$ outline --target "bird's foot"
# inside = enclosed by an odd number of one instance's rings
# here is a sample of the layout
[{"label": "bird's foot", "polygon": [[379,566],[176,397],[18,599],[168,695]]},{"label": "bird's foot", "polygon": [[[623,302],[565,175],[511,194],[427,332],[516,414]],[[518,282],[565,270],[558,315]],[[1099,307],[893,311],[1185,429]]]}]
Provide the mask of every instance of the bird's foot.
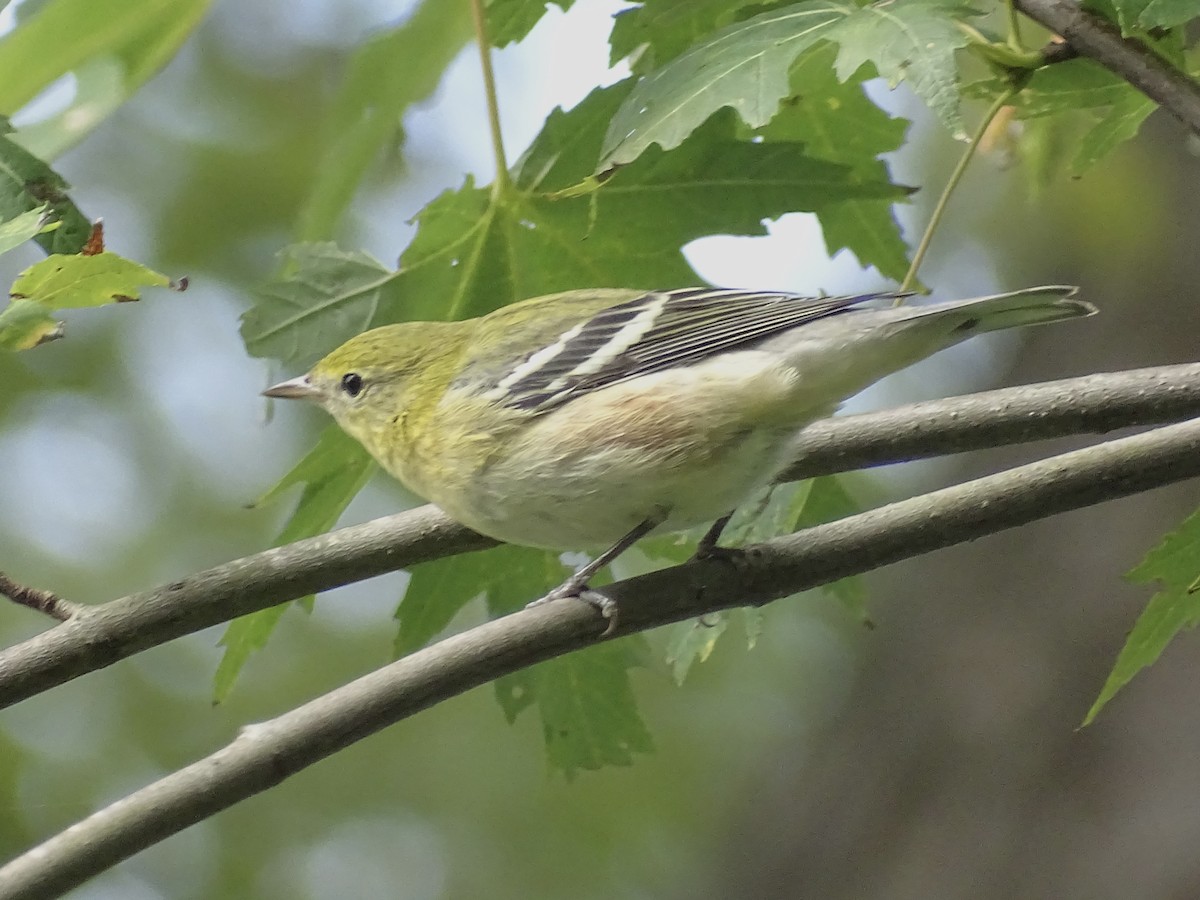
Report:
[{"label": "bird's foot", "polygon": [[746,556],[746,552],[743,548],[735,547],[728,547],[701,542],[696,548],[691,560],[696,561],[719,560],[724,561],[736,567],[742,564]]},{"label": "bird's foot", "polygon": [[618,608],[616,602],[604,594],[591,589],[587,584],[586,579],[572,577],[544,596],[527,604],[526,608],[532,608],[562,599],[574,599],[579,600],[596,609],[608,624],[601,637],[606,637],[613,633],[616,628],[618,620]]}]

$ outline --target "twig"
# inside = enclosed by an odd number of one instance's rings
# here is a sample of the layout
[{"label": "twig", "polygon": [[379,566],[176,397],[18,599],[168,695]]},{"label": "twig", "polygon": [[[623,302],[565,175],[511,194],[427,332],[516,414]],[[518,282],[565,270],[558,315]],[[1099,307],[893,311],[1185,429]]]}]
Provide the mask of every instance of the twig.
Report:
[{"label": "twig", "polygon": [[[424,507],[249,556],[196,574],[172,584],[80,610],[69,622],[0,652],[0,709],[78,676],[98,670],[145,649],[250,612],[425,561],[494,546],[495,542],[459,526],[434,507]],[[880,413],[841,417],[814,424],[803,432],[798,444],[799,460],[790,477],[809,476],[921,457],[1130,426],[1175,421],[1200,414],[1200,363],[1089,376],[910,405]]]},{"label": "twig", "polygon": [[899,288],[900,292],[910,291],[916,284],[919,269],[928,251],[934,236],[945,214],[950,199],[965,173],[970,162],[975,155],[984,136],[999,113],[1010,101],[1017,91],[1011,87],[995,99],[979,123],[973,136],[957,162],[930,215],[929,221],[915,251],[909,268]]},{"label": "twig", "polygon": [[1114,25],[1101,16],[1086,10],[1073,0],[1013,0],[1014,5],[1022,12],[1062,37],[1081,54],[1090,57],[1125,80],[1169,112],[1195,133],[1200,135],[1200,84],[1185,73],[1176,69],[1141,43],[1123,37]]},{"label": "twig", "polygon": [[0,571],[0,595],[7,597],[14,602],[45,614],[62,622],[66,622],[78,613],[81,607],[66,600],[47,590],[28,587],[17,583],[4,573]]},{"label": "twig", "polygon": [[509,175],[501,129],[498,98],[492,62],[490,41],[488,37],[486,14],[483,0],[469,0],[472,11],[484,85],[488,116],[489,133],[491,138],[496,169],[495,179],[493,183],[493,195],[502,194],[509,186]]},{"label": "twig", "polygon": [[[445,699],[532,664],[596,642],[608,624],[588,605],[566,599],[484,624],[406,657],[272,720],[246,728],[229,746],[104,808],[0,869],[0,898],[19,900],[55,896],[159,841],[282,780],[381,729]],[[744,564],[734,567],[721,560],[701,560],[620,582],[603,589],[621,608],[616,634],[626,634],[736,606],[759,605],[851,575],[1053,515],[1200,475],[1200,421],[1191,421],[1065,454],[884,507],[749,548]]]}]

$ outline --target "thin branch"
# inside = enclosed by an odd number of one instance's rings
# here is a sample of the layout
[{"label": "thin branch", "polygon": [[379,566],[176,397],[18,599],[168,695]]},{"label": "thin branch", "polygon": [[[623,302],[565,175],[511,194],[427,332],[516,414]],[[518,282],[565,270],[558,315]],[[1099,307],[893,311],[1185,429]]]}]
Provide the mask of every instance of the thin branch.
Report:
[{"label": "thin branch", "polygon": [[501,128],[498,98],[492,62],[490,41],[488,35],[486,13],[483,0],[468,0],[471,6],[475,29],[476,41],[480,55],[481,69],[484,85],[488,116],[488,122],[496,168],[496,173],[493,185],[493,195],[503,193],[509,185],[509,175]]},{"label": "thin branch", "polygon": [[[492,547],[495,543],[453,522],[437,509],[428,506],[272,549],[201,572],[169,585],[96,606],[83,606],[70,621],[0,652],[0,709],[148,648],[250,612],[433,559]],[[810,425],[799,437],[797,465],[787,474],[794,479],[911,459],[1083,433],[1102,433],[1126,426],[1157,424],[1200,415],[1200,363],[1089,376],[910,405],[883,412],[834,418]]]},{"label": "thin branch", "polygon": [[980,144],[995,118],[1010,101],[1017,91],[1014,87],[1010,87],[995,99],[979,123],[968,145],[963,151],[933,209],[926,227],[913,256],[910,266],[899,288],[902,293],[908,291],[916,285],[919,270],[948,207],[950,199],[961,181],[971,160],[975,157]]},{"label": "thin branch", "polygon": [[188,576],[180,581],[100,605],[83,607],[69,621],[0,653],[0,708],[159,644],[279,603],[411,566],[416,563],[494,546],[496,542],[456,524],[435,507],[427,506],[275,548]]},{"label": "thin branch", "polygon": [[82,608],[78,605],[70,602],[47,590],[21,585],[0,571],[0,595],[4,596],[16,603],[38,611],[62,622],[67,621]]},{"label": "thin branch", "polygon": [[1090,57],[1132,85],[1169,112],[1195,133],[1200,135],[1200,84],[1185,73],[1178,70],[1139,42],[1123,37],[1115,26],[1103,17],[1080,7],[1074,0],[1013,0],[1014,5],[1022,12],[1059,35],[1082,55]]},{"label": "thin branch", "polygon": [[[503,675],[600,640],[608,623],[588,605],[567,599],[510,615],[448,638],[269,721],[245,728],[229,746],[116,802],[0,868],[0,895],[10,900],[56,896],[185,827],[275,785],[291,775],[397,721]],[[1200,419],[1060,455],[750,547],[741,565],[733,566],[722,560],[699,560],[604,587],[621,610],[615,634],[627,634],[736,606],[762,604],[851,575],[1053,515],[1200,475]]]}]

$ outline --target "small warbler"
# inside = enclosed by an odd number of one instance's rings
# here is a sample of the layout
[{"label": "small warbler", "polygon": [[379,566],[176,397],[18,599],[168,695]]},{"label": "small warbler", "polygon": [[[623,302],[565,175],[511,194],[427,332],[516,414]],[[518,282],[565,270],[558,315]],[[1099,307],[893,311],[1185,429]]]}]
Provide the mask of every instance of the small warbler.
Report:
[{"label": "small warbler", "polygon": [[715,522],[698,549],[710,554],[730,512],[787,467],[797,431],[883,376],[979,333],[1092,315],[1095,307],[1074,298],[1073,286],[1044,286],[994,296],[922,306],[866,307],[870,301],[896,301],[895,293],[809,298],[783,293],[698,288],[660,291],[603,289],[577,290],[525,300],[478,318],[454,322],[414,322],[380,327],[356,336],[318,362],[309,373],[267,389],[269,397],[310,399],[319,404],[387,470],[414,491],[474,530],[502,541],[555,550],[608,549],[547,597],[582,596],[612,619],[611,602],[587,590],[587,579],[645,534]]}]

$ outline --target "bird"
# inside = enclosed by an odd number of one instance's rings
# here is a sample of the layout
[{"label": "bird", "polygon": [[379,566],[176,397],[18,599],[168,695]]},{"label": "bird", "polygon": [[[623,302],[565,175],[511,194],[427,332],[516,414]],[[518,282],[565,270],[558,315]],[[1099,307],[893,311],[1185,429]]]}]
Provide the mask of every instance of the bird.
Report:
[{"label": "bird", "polygon": [[462,524],[499,541],[554,551],[602,551],[537,603],[576,596],[598,607],[614,630],[614,603],[588,587],[589,579],[646,534],[712,525],[696,548],[699,556],[719,554],[718,537],[733,511],[787,468],[798,432],[877,380],[939,351],[982,333],[1091,316],[1096,307],[1077,298],[1075,286],[1047,285],[982,297],[921,305],[900,304],[909,294],[894,292],[812,297],[785,292],[699,287],[667,290],[579,289],[519,301],[479,317],[451,322],[405,322],[377,327],[349,339],[301,375],[266,389],[267,397],[310,400],[321,407],[389,473]]}]

